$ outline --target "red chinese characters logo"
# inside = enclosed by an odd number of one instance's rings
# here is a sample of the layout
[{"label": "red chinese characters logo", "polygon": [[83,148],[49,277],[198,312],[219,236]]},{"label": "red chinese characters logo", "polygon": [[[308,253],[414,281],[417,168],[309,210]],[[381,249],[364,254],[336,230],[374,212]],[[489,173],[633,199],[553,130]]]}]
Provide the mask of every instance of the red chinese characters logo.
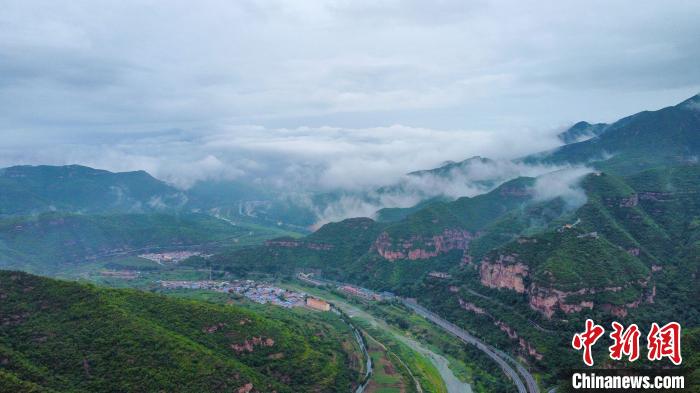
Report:
[{"label": "red chinese characters logo", "polygon": [[621,360],[623,354],[628,356],[629,361],[633,362],[639,358],[639,338],[640,334],[637,324],[632,324],[626,330],[622,325],[617,322],[612,322],[612,326],[614,330],[610,335],[614,342],[609,348],[610,355],[611,359],[617,360]]},{"label": "red chinese characters logo", "polygon": [[[647,336],[647,347],[648,351],[647,358],[651,361],[660,360],[667,358],[676,365],[680,365],[682,361],[681,352],[681,326],[676,322],[671,322],[661,327],[656,323],[652,323],[650,332]],[[625,355],[632,363],[640,357],[639,346],[640,330],[636,324],[632,324],[626,328],[618,322],[612,322],[613,331],[610,336],[614,343],[609,347],[610,358],[614,360],[621,360]],[[573,348],[577,350],[583,349],[583,361],[588,367],[593,365],[592,347],[605,332],[603,327],[594,323],[591,319],[587,319],[585,331],[574,335],[572,341]]]},{"label": "red chinese characters logo", "polygon": [[602,326],[596,324],[590,319],[586,319],[586,329],[584,332],[575,334],[572,340],[572,345],[574,349],[579,350],[583,349],[583,359],[585,364],[589,366],[593,366],[592,347],[603,334],[605,330]]},{"label": "red chinese characters logo", "polygon": [[647,337],[648,359],[651,361],[663,359],[665,357],[669,358],[675,365],[680,365],[682,361],[680,349],[681,326],[676,322],[671,322],[661,327],[656,323],[653,323],[650,331]]}]

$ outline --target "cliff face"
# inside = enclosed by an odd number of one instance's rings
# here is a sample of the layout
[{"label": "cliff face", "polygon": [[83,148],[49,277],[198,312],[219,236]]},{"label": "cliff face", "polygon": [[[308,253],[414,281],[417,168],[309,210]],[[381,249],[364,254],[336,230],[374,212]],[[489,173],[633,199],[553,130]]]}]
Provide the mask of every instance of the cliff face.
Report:
[{"label": "cliff face", "polygon": [[[656,290],[655,285],[638,299],[622,305],[616,305],[605,303],[595,304],[594,301],[584,297],[607,292],[620,292],[629,285],[637,285],[643,288],[647,287],[651,277],[621,286],[597,288],[582,288],[575,291],[565,291],[532,283],[526,283],[526,279],[529,275],[529,267],[517,259],[517,254],[500,255],[494,260],[487,258],[483,259],[480,266],[480,280],[482,285],[492,288],[513,290],[518,293],[527,293],[530,308],[543,314],[546,318],[551,319],[558,309],[566,314],[576,313],[586,310],[591,310],[596,306],[602,310],[618,317],[623,317],[627,315],[629,309],[638,307],[642,302],[653,303]],[[572,296],[578,300],[571,300]]]},{"label": "cliff face", "polygon": [[644,290],[639,298],[627,303],[619,305],[604,303],[597,304],[590,300],[581,300],[577,302],[567,301],[567,298],[573,296],[580,298],[581,296],[599,294],[607,292],[619,292],[631,285],[637,285],[646,289],[651,277],[634,283],[629,283],[624,286],[596,288],[583,288],[576,291],[561,291],[556,289],[541,287],[533,284],[528,291],[530,307],[544,314],[547,318],[551,318],[557,309],[561,310],[566,314],[580,312],[586,309],[592,309],[596,306],[608,313],[617,317],[623,317],[627,316],[629,309],[636,308],[644,302],[653,304],[656,293],[656,287],[654,284],[650,290]]},{"label": "cliff face", "polygon": [[524,279],[528,274],[528,267],[520,262],[516,262],[517,255],[499,255],[498,259],[494,261],[485,258],[480,265],[480,279],[482,285],[493,288],[503,288],[513,290],[519,293],[524,293],[526,289]]},{"label": "cliff face", "polygon": [[461,307],[466,310],[469,311],[473,312],[477,314],[487,314],[486,310],[480,307],[479,307],[472,303],[464,301],[463,299],[459,298],[458,300]]},{"label": "cliff face", "polygon": [[457,229],[444,229],[442,233],[427,238],[421,235],[414,235],[407,239],[392,239],[387,232],[383,232],[375,241],[372,247],[380,255],[385,259],[391,261],[403,259],[414,260],[429,259],[451,250],[464,250],[468,249],[469,244],[475,235],[468,231]]},{"label": "cliff face", "polygon": [[531,308],[540,312],[545,315],[548,319],[552,317],[557,308],[567,314],[579,312],[585,309],[592,309],[594,305],[592,301],[585,300],[575,303],[566,303],[567,296],[576,295],[594,294],[595,290],[586,288],[572,292],[561,291],[553,288],[544,288],[533,284],[528,291],[529,304]]}]

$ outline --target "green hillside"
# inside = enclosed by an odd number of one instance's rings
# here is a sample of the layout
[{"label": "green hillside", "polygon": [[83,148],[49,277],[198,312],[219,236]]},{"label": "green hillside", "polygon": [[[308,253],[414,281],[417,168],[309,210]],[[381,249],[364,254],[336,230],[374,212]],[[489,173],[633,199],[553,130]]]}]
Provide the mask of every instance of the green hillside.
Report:
[{"label": "green hillside", "polygon": [[[379,224],[367,219],[329,224],[307,238],[276,242],[215,257],[217,267],[234,272],[263,271],[289,275],[299,268],[321,270],[326,277],[413,297],[499,347],[520,355],[553,382],[560,367],[575,367],[579,360],[568,351],[571,332],[580,327],[587,316],[602,321],[613,319],[646,323],[676,320],[687,326],[700,326],[700,288],[697,284],[700,265],[700,164],[675,167],[654,169],[623,177],[605,173],[590,174],[580,180],[580,188],[586,195],[585,204],[573,209],[562,199],[536,200],[529,191],[534,183],[533,179],[516,179],[486,194],[449,203],[435,203],[397,222]],[[415,258],[381,256],[377,247],[384,247],[395,251],[421,249],[427,252]],[[481,267],[484,262],[504,266],[491,282],[485,284]],[[457,248],[445,249],[452,235],[460,241],[460,229],[476,236],[467,243],[456,241]],[[466,312],[459,299],[486,311],[487,315]],[[427,277],[430,271],[448,271],[452,277],[444,280]],[[508,273],[509,266],[524,266],[524,273]],[[522,278],[522,292],[515,292],[519,274]],[[438,243],[444,250],[433,255]],[[542,357],[540,362],[531,351]]]},{"label": "green hillside", "polygon": [[261,272],[282,275],[291,275],[296,269],[304,268],[322,269],[326,275],[337,278],[346,276],[350,264],[367,253],[370,246],[379,234],[384,225],[367,218],[355,218],[325,225],[316,232],[304,238],[298,239],[285,237],[270,240],[263,246],[254,246],[215,255],[207,261],[215,268],[229,271],[236,274],[245,274],[249,272]]},{"label": "green hillside", "polygon": [[228,392],[291,392],[310,391],[325,392],[348,391],[356,376],[348,364],[348,357],[341,347],[341,341],[350,337],[349,329],[330,314],[288,315],[281,320],[275,320],[235,307],[183,300],[129,290],[114,290],[38,277],[18,272],[0,271],[0,391],[73,392],[154,392],[158,391],[197,392],[213,391]]},{"label": "green hillside", "polygon": [[249,228],[235,226],[221,220],[201,214],[120,214],[90,215],[63,213],[47,213],[30,217],[16,217],[0,220],[0,267],[9,268],[21,268],[26,270],[49,273],[60,270],[68,265],[78,265],[86,261],[116,255],[132,253],[138,250],[155,249],[161,247],[173,248],[199,245],[232,243],[235,238],[248,236]]},{"label": "green hillside", "polygon": [[521,206],[532,198],[530,189],[535,179],[522,177],[508,181],[490,192],[473,197],[463,197],[451,202],[439,202],[431,204],[409,215],[402,220],[388,226],[386,230],[392,237],[401,238],[417,234],[426,235],[432,235],[440,232],[446,228],[462,228],[469,231],[478,231],[509,211]]},{"label": "green hillside", "polygon": [[569,144],[583,141],[599,135],[603,133],[609,125],[604,123],[593,124],[583,121],[574,124],[572,127],[557,135],[559,139],[566,144]]},{"label": "green hillside", "polygon": [[621,174],[632,174],[642,170],[662,166],[672,166],[696,160],[700,150],[700,111],[696,108],[700,100],[700,95],[696,95],[681,103],[655,111],[645,111],[622,119],[604,128],[597,137],[580,142],[566,145],[552,151],[527,157],[523,161],[528,163],[567,164],[587,163],[597,161],[595,166],[605,171]]},{"label": "green hillside", "polygon": [[179,189],[153,177],[145,171],[113,172],[77,165],[55,166],[42,165],[36,166],[23,165],[0,169],[0,217],[42,214],[46,212],[65,212],[85,214],[118,214],[178,213],[201,212],[230,219],[241,225],[266,227],[273,231],[279,228],[307,233],[306,227],[314,223],[316,218],[308,207],[301,206],[288,198],[281,197],[270,190],[251,182],[241,181],[199,181],[187,190]]},{"label": "green hillside", "polygon": [[18,166],[0,169],[0,215],[17,215],[34,214],[49,211],[100,212],[139,212],[159,210],[179,207],[186,201],[186,197],[178,190],[142,171],[115,173],[78,165],[60,166],[43,166]]}]

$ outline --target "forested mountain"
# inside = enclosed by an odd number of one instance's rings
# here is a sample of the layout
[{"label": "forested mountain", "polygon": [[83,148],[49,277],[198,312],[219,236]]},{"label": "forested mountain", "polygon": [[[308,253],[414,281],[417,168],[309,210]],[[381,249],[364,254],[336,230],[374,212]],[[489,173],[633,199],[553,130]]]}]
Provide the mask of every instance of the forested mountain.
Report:
[{"label": "forested mountain", "polygon": [[[491,342],[520,354],[552,377],[563,363],[573,367],[577,364],[565,342],[587,317],[596,316],[597,320],[678,321],[685,326],[700,326],[698,275],[700,271],[700,164],[644,171],[633,176],[621,177],[603,172],[588,175],[580,182],[588,200],[576,209],[569,209],[561,198],[537,202],[526,192],[533,179],[518,179],[482,196],[431,206],[395,223],[377,223],[370,219],[354,219],[326,225],[313,235],[302,239],[280,239],[268,241],[266,245],[216,256],[211,262],[217,267],[234,272],[259,271],[290,275],[297,269],[320,269],[326,277],[395,292],[418,299]],[[449,273],[449,279],[437,279],[427,275],[436,271]]]},{"label": "forested mountain", "polygon": [[604,132],[609,125],[604,123],[600,123],[592,124],[585,121],[582,121],[575,124],[568,129],[556,136],[565,144],[580,142],[593,138]]},{"label": "forested mountain", "polygon": [[0,221],[0,268],[11,269],[20,269],[48,274],[55,274],[63,269],[76,267],[87,261],[118,255],[125,255],[162,248],[175,249],[191,246],[205,247],[233,243],[235,239],[247,236],[248,228],[235,226],[213,217],[201,214],[168,214],[160,213],[138,214],[77,214],[56,212],[30,216],[11,217]]},{"label": "forested mountain", "polygon": [[[676,321],[687,327],[700,326],[700,288],[697,284],[700,267],[700,166],[696,163],[700,145],[700,115],[697,96],[678,105],[653,112],[644,112],[597,129],[598,135],[540,155],[528,157],[523,162],[575,165],[587,163],[596,168],[568,177],[566,168],[534,178],[522,177],[507,181],[486,194],[449,201],[435,201],[415,208],[391,212],[392,220],[353,219],[327,225],[307,238],[271,240],[264,246],[217,256],[211,263],[232,271],[263,271],[289,274],[297,269],[320,269],[326,277],[414,297],[478,335],[520,355],[554,381],[562,367],[575,367],[577,359],[567,350],[572,331],[581,327],[585,316],[602,321],[619,320],[641,323]],[[447,278],[433,278],[429,272],[447,272]]]},{"label": "forested mountain", "polygon": [[176,189],[142,171],[115,173],[78,165],[58,166],[41,166],[18,166],[0,169],[0,215],[25,215],[51,211],[65,211],[89,213],[98,212],[102,213],[113,212],[144,212],[181,207],[187,200],[186,196]]},{"label": "forested mountain", "polygon": [[327,392],[350,391],[358,373],[348,365],[348,355],[341,345],[343,340],[352,339],[348,327],[330,314],[282,314],[273,319],[238,307],[183,300],[131,290],[115,290],[39,277],[12,271],[0,271],[0,392],[147,392],[166,391],[189,392],[293,392],[308,391]]},{"label": "forested mountain", "polygon": [[[643,323],[677,321],[687,327],[700,327],[700,287],[696,284],[700,271],[700,134],[699,95],[675,106],[631,116],[608,125],[579,123],[559,137],[572,142],[554,150],[526,157],[508,164],[552,169],[547,173],[509,178],[479,177],[480,187],[490,191],[471,197],[426,199],[412,208],[381,210],[378,219],[354,218],[328,224],[304,238],[282,237],[267,240],[265,244],[225,250],[207,259],[190,261],[240,276],[255,272],[287,277],[302,269],[319,272],[326,277],[413,297],[483,339],[522,357],[549,382],[554,384],[563,368],[577,366],[567,341],[587,317]],[[26,167],[6,168],[3,178],[13,192],[2,196],[5,217],[0,226],[0,258],[26,269],[37,263],[56,267],[103,253],[162,244],[177,245],[214,243],[241,236],[247,229],[213,217],[254,216],[257,207],[250,210],[223,195],[239,194],[252,199],[259,192],[213,183],[201,184],[180,207],[163,201],[177,201],[181,194],[143,173],[112,174],[81,168],[51,169],[50,182],[32,174],[32,181],[17,175]],[[477,157],[406,176],[443,176],[495,164],[493,160]],[[77,208],[82,202],[69,191],[83,186],[92,198],[103,199],[109,203],[85,202],[90,209],[57,213],[46,210]],[[119,183],[123,199],[115,199],[110,185]],[[137,187],[123,179],[138,178],[143,184]],[[395,192],[401,189],[388,186],[375,192]],[[74,180],[87,174],[93,181]],[[196,209],[209,215],[189,214]],[[100,180],[115,175],[109,183]]]},{"label": "forested mountain", "polygon": [[554,164],[575,164],[596,162],[595,166],[600,169],[620,174],[630,174],[641,170],[659,166],[674,165],[697,161],[700,150],[700,95],[696,95],[676,105],[655,111],[645,111],[619,120],[596,131],[599,135],[581,142],[568,144],[552,151],[526,157],[523,162]]}]

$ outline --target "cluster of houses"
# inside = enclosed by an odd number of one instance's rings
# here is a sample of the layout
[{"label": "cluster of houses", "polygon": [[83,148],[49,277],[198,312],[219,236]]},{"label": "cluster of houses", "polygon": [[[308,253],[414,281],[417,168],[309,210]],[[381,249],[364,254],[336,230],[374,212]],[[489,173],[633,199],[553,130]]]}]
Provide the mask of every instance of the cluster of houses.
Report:
[{"label": "cluster of houses", "polygon": [[199,281],[158,281],[163,289],[182,289],[205,290],[226,293],[235,293],[243,296],[255,302],[262,304],[274,304],[285,308],[300,307],[306,306],[317,310],[326,311],[330,311],[330,304],[322,300],[313,298],[302,292],[291,291],[268,284],[251,280],[229,281],[222,281],[203,280]]},{"label": "cluster of houses", "polygon": [[338,290],[344,293],[367,300],[378,301],[387,300],[391,300],[396,296],[390,292],[377,292],[364,288],[346,284],[338,287]]},{"label": "cluster of houses", "polygon": [[141,258],[150,260],[159,264],[170,263],[177,263],[186,259],[193,256],[200,255],[202,253],[195,251],[169,251],[171,252],[152,253],[148,253],[137,255]]},{"label": "cluster of houses", "polygon": [[375,301],[393,300],[396,296],[390,292],[378,292],[365,288],[353,285],[338,282],[324,279],[318,277],[319,273],[317,272],[311,272],[307,273],[303,272],[297,272],[297,278],[305,283],[317,286],[329,286],[336,287],[338,291],[342,292],[346,294],[366,300]]}]

